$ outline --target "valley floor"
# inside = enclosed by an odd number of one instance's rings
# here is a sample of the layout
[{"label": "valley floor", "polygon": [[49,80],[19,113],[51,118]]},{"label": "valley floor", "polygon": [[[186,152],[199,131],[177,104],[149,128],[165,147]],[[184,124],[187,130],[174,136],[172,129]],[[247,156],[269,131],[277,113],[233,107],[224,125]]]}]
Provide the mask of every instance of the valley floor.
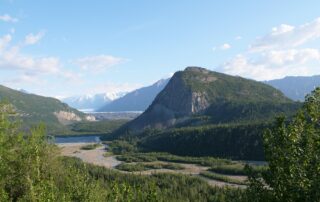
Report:
[{"label": "valley floor", "polygon": [[[96,165],[102,166],[106,168],[118,170],[119,172],[136,174],[137,175],[149,175],[157,173],[176,173],[194,176],[196,176],[208,182],[209,185],[222,187],[227,186],[245,188],[245,185],[240,185],[216,180],[205,177],[200,175],[201,172],[205,172],[210,168],[196,164],[176,163],[169,163],[174,164],[177,164],[184,169],[152,169],[141,171],[127,172],[129,171],[122,171],[115,168],[119,165],[124,162],[122,162],[116,159],[116,155],[105,156],[106,152],[106,146],[100,146],[94,149],[90,150],[84,150],[80,148],[84,146],[89,144],[85,143],[67,143],[65,144],[61,144],[57,145],[61,148],[61,155],[66,156],[72,157],[76,157],[87,163],[90,163]],[[244,181],[246,180],[246,176],[225,175],[226,177],[237,180]],[[149,164],[160,163],[168,163],[163,161],[156,161],[152,162],[149,162]]]}]

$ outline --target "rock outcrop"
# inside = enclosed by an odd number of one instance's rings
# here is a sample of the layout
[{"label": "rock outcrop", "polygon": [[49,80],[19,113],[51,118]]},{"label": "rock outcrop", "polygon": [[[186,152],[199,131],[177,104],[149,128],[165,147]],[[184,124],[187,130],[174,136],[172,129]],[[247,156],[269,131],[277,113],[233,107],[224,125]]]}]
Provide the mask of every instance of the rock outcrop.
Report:
[{"label": "rock outcrop", "polygon": [[64,125],[71,124],[69,123],[80,121],[82,120],[79,116],[72,112],[62,111],[58,111],[60,112],[54,112],[54,114],[60,123]]}]

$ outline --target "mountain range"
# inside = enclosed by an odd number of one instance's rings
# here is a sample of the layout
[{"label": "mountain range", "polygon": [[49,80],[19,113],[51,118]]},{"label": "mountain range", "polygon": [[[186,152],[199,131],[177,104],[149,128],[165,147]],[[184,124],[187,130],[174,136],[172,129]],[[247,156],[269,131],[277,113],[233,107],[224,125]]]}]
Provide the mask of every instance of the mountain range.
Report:
[{"label": "mountain range", "polygon": [[320,75],[315,75],[317,76],[289,76],[282,79],[271,80],[269,81],[265,81],[265,83],[270,85],[278,89],[283,92],[286,96],[294,100],[301,101],[303,101],[306,95],[308,94],[317,87],[320,86]]},{"label": "mountain range", "polygon": [[152,85],[135,90],[127,94],[122,97],[117,99],[112,102],[109,103],[97,110],[97,111],[102,112],[110,112],[131,111],[145,111],[152,102],[159,92],[163,90],[163,89],[167,84],[169,80],[170,79],[161,79]]},{"label": "mountain range", "polygon": [[[145,111],[155,98],[160,91],[166,86],[170,79],[162,79],[152,85],[141,88],[128,93],[124,92],[116,93],[104,93],[93,95],[86,95],[69,97],[61,100],[70,106],[77,109],[81,110],[86,109],[92,110],[100,112],[109,112],[132,111]],[[284,78],[266,81],[262,82],[269,85],[281,91],[286,96],[291,99],[295,101],[303,101],[305,96],[312,91],[315,87],[320,86],[320,76],[289,76]]]},{"label": "mountain range", "polygon": [[103,93],[91,95],[90,94],[86,95],[73,96],[71,97],[63,98],[61,101],[65,103],[74,108],[81,110],[85,110],[94,111],[102,107],[116,99],[120,98],[126,94],[126,92],[119,92],[117,93]]}]

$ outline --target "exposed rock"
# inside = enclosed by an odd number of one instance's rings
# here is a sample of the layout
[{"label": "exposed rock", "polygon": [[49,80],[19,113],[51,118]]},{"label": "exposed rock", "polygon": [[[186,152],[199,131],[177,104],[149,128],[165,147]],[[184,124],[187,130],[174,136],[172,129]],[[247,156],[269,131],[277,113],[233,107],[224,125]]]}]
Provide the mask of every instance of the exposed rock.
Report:
[{"label": "exposed rock", "polygon": [[186,71],[196,72],[205,74],[209,74],[210,72],[210,71],[204,68],[195,66],[188,66],[190,67],[186,67],[185,70]]},{"label": "exposed rock", "polygon": [[192,95],[192,101],[191,112],[194,113],[198,113],[206,109],[210,104],[207,99],[206,97],[206,93],[198,92],[193,92]]},{"label": "exposed rock", "polygon": [[57,118],[60,123],[65,125],[69,124],[73,122],[82,121],[81,117],[80,117],[74,113],[72,112],[62,111],[58,111],[60,112],[54,112],[54,114]]},{"label": "exposed rock", "polygon": [[96,118],[95,117],[91,115],[87,115],[86,117],[85,115],[85,120],[88,121],[96,121]]}]

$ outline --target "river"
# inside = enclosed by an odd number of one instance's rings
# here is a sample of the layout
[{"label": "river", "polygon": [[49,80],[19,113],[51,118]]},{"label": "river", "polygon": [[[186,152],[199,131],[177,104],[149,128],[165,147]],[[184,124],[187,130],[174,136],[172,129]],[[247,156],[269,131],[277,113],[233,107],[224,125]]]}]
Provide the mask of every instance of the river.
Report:
[{"label": "river", "polygon": [[85,144],[92,143],[101,143],[100,136],[93,136],[87,135],[89,136],[69,136],[63,137],[65,136],[59,136],[55,137],[55,143],[59,145],[60,144],[72,144],[81,143]]}]

